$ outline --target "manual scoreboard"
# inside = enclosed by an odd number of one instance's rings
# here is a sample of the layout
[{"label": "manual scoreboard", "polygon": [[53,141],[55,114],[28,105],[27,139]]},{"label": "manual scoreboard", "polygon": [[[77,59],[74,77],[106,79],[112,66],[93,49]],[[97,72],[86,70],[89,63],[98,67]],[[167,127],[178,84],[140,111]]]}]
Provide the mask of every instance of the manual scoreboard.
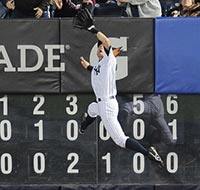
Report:
[{"label": "manual scoreboard", "polygon": [[[95,122],[86,130],[84,135],[80,135],[78,131],[81,116],[87,110],[87,106],[96,98],[91,94],[29,94],[25,95],[19,94],[2,94],[0,98],[0,183],[3,184],[91,184],[128,184],[132,183],[153,184],[167,184],[182,183],[186,184],[199,182],[200,177],[199,166],[200,168],[199,155],[200,133],[199,96],[189,95],[163,95],[161,96],[165,111],[165,119],[172,133],[173,138],[177,143],[173,146],[167,146],[161,139],[154,144],[164,160],[166,168],[161,168],[155,163],[149,160],[140,153],[121,148],[114,144],[108,133],[105,130],[101,119],[97,118]],[[129,125],[122,127],[127,135],[134,138],[140,142],[146,147],[150,146],[149,139],[153,138],[147,132],[149,127],[143,119],[144,104],[142,94],[132,94],[133,104],[138,106],[133,109],[133,114],[136,115]],[[194,176],[191,180],[190,176]]]}]

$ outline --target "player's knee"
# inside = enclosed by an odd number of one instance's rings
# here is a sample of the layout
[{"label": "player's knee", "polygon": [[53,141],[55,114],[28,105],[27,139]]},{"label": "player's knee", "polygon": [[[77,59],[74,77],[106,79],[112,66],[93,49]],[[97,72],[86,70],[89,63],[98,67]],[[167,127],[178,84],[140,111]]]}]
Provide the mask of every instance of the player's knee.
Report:
[{"label": "player's knee", "polygon": [[114,139],[115,144],[121,147],[121,148],[125,148],[125,142],[126,142],[123,138],[119,138],[115,140]]},{"label": "player's knee", "polygon": [[96,108],[97,110],[96,106],[97,108],[97,103],[94,102],[92,103],[88,106],[88,111],[87,111],[90,117],[94,118],[97,117],[97,113]]}]

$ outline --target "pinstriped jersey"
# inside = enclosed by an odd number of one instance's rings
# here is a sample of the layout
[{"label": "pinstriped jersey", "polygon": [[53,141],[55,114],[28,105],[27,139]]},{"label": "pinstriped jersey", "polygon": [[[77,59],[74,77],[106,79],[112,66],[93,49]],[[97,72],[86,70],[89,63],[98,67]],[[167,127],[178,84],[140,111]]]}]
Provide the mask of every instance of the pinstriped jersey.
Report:
[{"label": "pinstriped jersey", "polygon": [[97,98],[107,98],[111,96],[116,96],[117,92],[116,87],[116,82],[115,78],[116,72],[116,59],[114,55],[113,54],[112,48],[111,46],[109,52],[107,55],[105,51],[104,54],[104,56],[99,62],[96,66],[94,66],[92,71],[91,76],[92,87]]}]

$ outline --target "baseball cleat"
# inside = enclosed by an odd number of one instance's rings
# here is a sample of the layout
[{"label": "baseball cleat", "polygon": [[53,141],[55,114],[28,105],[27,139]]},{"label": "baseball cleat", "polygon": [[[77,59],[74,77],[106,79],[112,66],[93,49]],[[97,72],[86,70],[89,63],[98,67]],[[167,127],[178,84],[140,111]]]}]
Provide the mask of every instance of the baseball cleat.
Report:
[{"label": "baseball cleat", "polygon": [[86,112],[82,115],[81,119],[81,123],[79,127],[79,132],[80,134],[84,134],[85,130],[82,128],[82,124],[86,119],[88,115]]},{"label": "baseball cleat", "polygon": [[164,163],[162,159],[156,150],[152,145],[149,149],[148,156],[148,158],[152,160],[161,164],[161,166],[164,166]]},{"label": "baseball cleat", "polygon": [[82,128],[81,130],[81,126],[79,129],[79,134],[84,134],[84,130]]}]

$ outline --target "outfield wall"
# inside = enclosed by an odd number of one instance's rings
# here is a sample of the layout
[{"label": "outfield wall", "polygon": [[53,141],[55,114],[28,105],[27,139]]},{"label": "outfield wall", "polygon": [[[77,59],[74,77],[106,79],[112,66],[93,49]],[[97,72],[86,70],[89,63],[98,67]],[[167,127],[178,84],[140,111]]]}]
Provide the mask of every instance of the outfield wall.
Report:
[{"label": "outfield wall", "polygon": [[[122,126],[126,134],[134,138],[147,147],[153,144],[163,157],[166,167],[162,168],[145,158],[142,154],[121,149],[114,144],[105,130],[99,117],[83,136],[78,134],[78,127],[82,113],[86,110],[89,103],[95,100],[91,87],[90,74],[82,68],[79,57],[83,56],[92,63],[98,61],[96,57],[96,37],[86,31],[73,28],[71,19],[36,20],[0,20],[0,94],[0,184],[0,188],[13,189],[34,188],[71,189],[163,189],[167,188],[182,189],[199,189],[200,174],[199,169],[200,165],[199,156],[200,133],[198,129],[200,124],[199,107],[200,102],[199,91],[199,71],[198,44],[199,40],[199,18],[167,18],[148,19],[126,18],[95,18],[96,26],[109,37],[114,48],[122,47],[122,51],[117,58],[118,65],[116,78],[118,87],[119,117]],[[159,126],[154,122],[163,117],[160,113],[164,113],[165,124],[160,125],[170,128],[175,145],[166,142]],[[144,109],[150,105],[150,109]]]}]

